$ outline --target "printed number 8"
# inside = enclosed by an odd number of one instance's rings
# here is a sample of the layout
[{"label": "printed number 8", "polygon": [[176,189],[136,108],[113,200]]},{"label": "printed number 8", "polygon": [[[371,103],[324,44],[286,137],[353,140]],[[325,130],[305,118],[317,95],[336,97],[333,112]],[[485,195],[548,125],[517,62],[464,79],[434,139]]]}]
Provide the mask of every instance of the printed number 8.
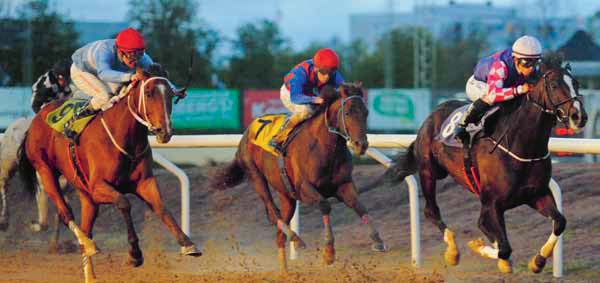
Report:
[{"label": "printed number 8", "polygon": [[450,120],[450,121],[443,130],[442,132],[442,136],[445,138],[449,137],[453,133],[456,126],[456,125],[462,117],[464,113],[460,112],[456,113]]}]

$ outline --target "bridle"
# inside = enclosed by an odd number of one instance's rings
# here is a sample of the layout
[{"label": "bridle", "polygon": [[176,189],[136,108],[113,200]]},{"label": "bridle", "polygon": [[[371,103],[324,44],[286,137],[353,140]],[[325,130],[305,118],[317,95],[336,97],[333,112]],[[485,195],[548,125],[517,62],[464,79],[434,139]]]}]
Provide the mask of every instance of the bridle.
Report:
[{"label": "bridle", "polygon": [[353,95],[342,99],[341,101],[341,105],[336,114],[338,119],[338,127],[341,120],[341,128],[333,127],[329,125],[328,116],[328,111],[329,107],[328,105],[325,111],[325,125],[329,132],[337,135],[343,138],[348,142],[352,143],[352,141],[348,131],[347,126],[345,119],[344,110],[346,102],[352,99],[359,99],[364,105],[364,101],[362,96],[357,95]]},{"label": "bridle", "polygon": [[[574,88],[576,92],[577,92],[575,96],[571,97],[555,103],[552,98],[552,89],[550,83],[549,75],[557,70],[549,70],[543,74],[544,86],[544,95],[550,103],[550,108],[546,107],[546,102],[541,103],[535,100],[530,96],[531,91],[526,95],[527,100],[540,109],[543,112],[555,116],[559,122],[566,123],[569,117],[569,111],[566,113],[562,110],[558,108],[562,105],[571,102],[578,101],[583,104],[582,100],[582,96],[576,91],[578,90]],[[576,82],[575,78],[570,74],[568,65],[564,74],[571,78],[573,82]]]},{"label": "bridle", "polygon": [[[155,80],[165,80],[170,86],[170,81],[164,77],[152,77],[148,79],[141,82],[140,91],[138,100],[137,111],[132,110],[131,95],[131,89],[136,85],[132,83],[129,84],[126,90],[122,92],[118,97],[122,99],[124,96],[128,96],[127,101],[127,106],[130,113],[139,123],[147,127],[150,132],[154,133],[158,129],[152,125],[147,114],[147,106],[145,96],[145,87],[148,82]],[[123,154],[132,160],[137,160],[147,152],[150,149],[149,142],[143,151],[135,156],[130,154],[123,148],[117,143],[103,117],[101,117],[101,122],[111,141],[116,148]]]}]

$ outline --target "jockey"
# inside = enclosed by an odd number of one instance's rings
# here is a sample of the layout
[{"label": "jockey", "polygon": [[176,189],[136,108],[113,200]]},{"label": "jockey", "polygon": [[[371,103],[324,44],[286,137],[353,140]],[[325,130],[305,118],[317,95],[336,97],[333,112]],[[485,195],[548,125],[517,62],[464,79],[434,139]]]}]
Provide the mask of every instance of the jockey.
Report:
[{"label": "jockey", "polygon": [[285,125],[271,140],[271,145],[280,152],[289,134],[298,124],[307,119],[314,113],[317,105],[324,103],[323,98],[319,97],[319,91],[326,85],[331,85],[337,87],[344,83],[344,79],[338,70],[340,64],[338,55],[333,49],[325,48],[317,51],[312,59],[306,60],[295,66],[284,78],[284,83],[280,90],[280,98],[284,106],[292,113]]},{"label": "jockey", "polygon": [[512,99],[517,96],[526,94],[531,88],[527,81],[538,71],[542,53],[542,46],[538,39],[534,37],[525,35],[515,41],[512,47],[498,52],[479,61],[474,70],[474,75],[469,78],[466,87],[466,93],[470,100],[474,101],[468,108],[455,130],[455,136],[465,144],[468,140],[469,136],[465,128],[470,123],[478,123],[481,118],[490,107],[494,104]]},{"label": "jockey", "polygon": [[72,91],[69,86],[71,80],[70,77],[70,69],[72,62],[70,58],[69,58],[58,61],[54,64],[50,70],[39,77],[32,87],[32,97],[31,104],[32,110],[37,114],[45,104],[56,99],[63,99],[71,96]]},{"label": "jockey", "polygon": [[88,107],[73,117],[65,126],[65,135],[70,137],[75,135],[70,128],[74,120],[101,110],[106,110],[113,106],[119,99],[116,92],[120,85],[141,79],[135,72],[137,66],[147,69],[154,61],[145,53],[145,44],[143,36],[136,30],[132,28],[127,28],[119,33],[115,39],[109,39],[92,42],[76,50],[72,56],[71,77],[76,87],[86,95],[91,96]]}]

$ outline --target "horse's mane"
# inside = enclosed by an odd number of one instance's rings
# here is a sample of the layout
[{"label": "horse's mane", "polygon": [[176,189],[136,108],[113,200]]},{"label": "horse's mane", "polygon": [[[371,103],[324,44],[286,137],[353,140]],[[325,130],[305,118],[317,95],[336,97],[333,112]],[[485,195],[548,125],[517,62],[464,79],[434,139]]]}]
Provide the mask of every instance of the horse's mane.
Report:
[{"label": "horse's mane", "polygon": [[160,77],[164,77],[168,79],[169,75],[165,68],[160,64],[156,63],[152,63],[154,64],[151,64],[146,72],[149,77],[156,77],[156,76]]},{"label": "horse's mane", "polygon": [[564,61],[564,57],[562,53],[554,52],[546,52],[542,58],[542,70],[555,69],[562,69],[562,65]]}]

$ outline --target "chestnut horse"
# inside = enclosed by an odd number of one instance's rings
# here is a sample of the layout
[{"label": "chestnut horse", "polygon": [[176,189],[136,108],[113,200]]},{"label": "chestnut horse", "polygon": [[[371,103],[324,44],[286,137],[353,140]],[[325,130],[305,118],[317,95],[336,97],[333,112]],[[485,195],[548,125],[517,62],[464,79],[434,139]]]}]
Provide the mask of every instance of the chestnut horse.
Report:
[{"label": "chestnut horse", "polygon": [[[231,187],[242,182],[245,176],[249,177],[265,206],[268,218],[272,224],[277,226],[276,242],[278,249],[278,257],[282,271],[287,271],[285,251],[286,235],[291,239],[291,243],[300,248],[304,248],[305,244],[288,226],[295,210],[295,198],[304,203],[319,203],[325,227],[325,235],[324,260],[326,264],[332,264],[334,260],[334,241],[329,216],[332,207],[326,198],[334,197],[353,209],[368,227],[373,244],[373,250],[384,251],[385,247],[378,233],[369,221],[366,208],[359,202],[352,176],[353,168],[351,154],[347,146],[347,140],[356,155],[363,155],[368,146],[366,131],[366,124],[368,111],[363,100],[362,84],[343,84],[337,93],[332,87],[327,86],[320,92],[325,102],[312,117],[300,125],[296,135],[288,144],[284,163],[290,178],[285,181],[280,173],[277,157],[249,141],[249,129],[245,132],[239,145],[235,160],[213,178],[213,186],[220,188]],[[278,192],[281,210],[274,204],[269,185]],[[285,182],[287,181],[291,187],[289,192]]]},{"label": "chestnut horse", "polygon": [[[144,75],[144,79],[130,84],[122,94],[122,99],[111,108],[98,114],[81,134],[79,144],[70,149],[72,142],[62,134],[52,129],[45,121],[49,112],[59,107],[61,103],[52,103],[43,108],[34,118],[21,147],[19,168],[28,189],[34,191],[35,171],[39,175],[43,188],[56,206],[61,219],[75,235],[82,249],[85,280],[90,283],[94,277],[91,258],[97,251],[96,245],[91,239],[93,226],[100,204],[113,204],[122,214],[125,220],[128,232],[129,252],[128,264],[134,266],[143,265],[143,257],[130,213],[130,203],[124,194],[129,193],[136,195],[142,200],[155,212],[181,245],[182,254],[196,256],[201,255],[191,240],[183,232],[168,210],[163,206],[156,178],[153,174],[152,167],[153,159],[148,140],[149,131],[155,133],[158,143],[168,143],[173,132],[170,116],[173,96],[185,96],[185,91],[178,92],[173,90],[164,70],[158,65],[153,65],[149,74],[138,68],[137,72]],[[81,225],[75,224],[71,209],[62,196],[57,180],[59,175],[63,175],[77,191],[81,201]]]},{"label": "chestnut horse", "polygon": [[[435,224],[444,235],[444,240],[447,244],[446,261],[452,265],[458,264],[459,256],[453,233],[442,220],[436,200],[436,180],[442,179],[449,175],[465,188],[469,188],[479,197],[481,204],[479,227],[493,245],[487,247],[481,239],[469,242],[469,247],[477,253],[487,258],[496,259],[501,272],[512,273],[511,250],[505,227],[504,212],[515,207],[525,204],[553,220],[553,232],[541,249],[529,262],[530,270],[537,273],[542,270],[566,224],[565,217],[558,211],[549,187],[552,170],[548,144],[552,129],[559,120],[575,131],[581,131],[585,125],[587,117],[581,98],[578,94],[578,86],[569,69],[562,67],[562,59],[554,54],[545,56],[541,65],[540,76],[536,78],[531,91],[525,95],[504,103],[499,111],[488,118],[485,128],[474,140],[469,152],[474,166],[480,173],[480,179],[473,184],[465,172],[464,149],[445,146],[436,138],[440,133],[442,124],[454,110],[466,104],[459,101],[450,101],[438,106],[425,121],[419,131],[416,139],[409,147],[405,155],[401,155],[393,171],[400,180],[409,175],[418,172],[426,204],[425,216]],[[453,129],[443,129],[447,133],[451,133]]]}]

